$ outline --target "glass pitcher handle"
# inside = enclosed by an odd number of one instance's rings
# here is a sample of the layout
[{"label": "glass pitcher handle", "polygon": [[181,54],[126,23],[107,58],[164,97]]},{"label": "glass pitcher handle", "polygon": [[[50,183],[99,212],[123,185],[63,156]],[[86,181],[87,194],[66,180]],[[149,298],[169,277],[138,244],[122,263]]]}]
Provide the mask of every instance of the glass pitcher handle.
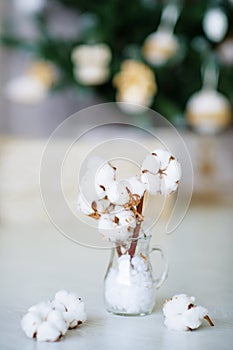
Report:
[{"label": "glass pitcher handle", "polygon": [[162,273],[161,276],[155,279],[156,289],[158,289],[162,286],[166,279],[168,275],[168,263],[163,251],[162,248],[161,248],[157,246],[153,246],[150,253],[151,254],[155,252],[159,252],[161,256],[161,259],[164,265],[164,268]]}]

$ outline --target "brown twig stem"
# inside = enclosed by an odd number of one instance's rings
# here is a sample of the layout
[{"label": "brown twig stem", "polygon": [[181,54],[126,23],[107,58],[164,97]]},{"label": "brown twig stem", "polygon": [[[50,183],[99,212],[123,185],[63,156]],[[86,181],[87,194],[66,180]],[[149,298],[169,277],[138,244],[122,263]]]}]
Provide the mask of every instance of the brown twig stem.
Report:
[{"label": "brown twig stem", "polygon": [[116,251],[118,255],[118,257],[121,257],[122,254],[120,245],[118,243],[116,246]]},{"label": "brown twig stem", "polygon": [[142,222],[140,218],[142,213],[143,205],[144,196],[142,196],[141,201],[139,203],[137,207],[137,211],[139,215],[138,214],[137,222],[136,226],[134,230],[131,244],[128,252],[131,258],[131,260],[134,255],[136,250],[138,239],[139,234],[141,225],[141,221]]},{"label": "brown twig stem", "polygon": [[210,325],[210,326],[214,326],[214,324],[208,315],[207,315],[203,317],[205,318],[203,319],[207,320]]}]

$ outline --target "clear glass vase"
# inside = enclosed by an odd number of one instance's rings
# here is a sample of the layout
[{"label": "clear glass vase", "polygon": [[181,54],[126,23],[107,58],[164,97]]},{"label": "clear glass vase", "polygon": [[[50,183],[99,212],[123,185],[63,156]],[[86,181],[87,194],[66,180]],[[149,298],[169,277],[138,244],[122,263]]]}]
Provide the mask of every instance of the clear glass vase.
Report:
[{"label": "clear glass vase", "polygon": [[[156,299],[156,291],[163,283],[167,277],[168,269],[168,265],[161,247],[150,246],[151,236],[141,235],[136,239],[123,243],[117,245],[117,247],[112,249],[110,260],[104,280],[104,296],[105,306],[108,311],[115,314],[129,316],[146,315],[151,313],[154,307]],[[160,253],[163,264],[163,271],[160,277],[155,277],[150,260],[151,254],[156,252]]]}]

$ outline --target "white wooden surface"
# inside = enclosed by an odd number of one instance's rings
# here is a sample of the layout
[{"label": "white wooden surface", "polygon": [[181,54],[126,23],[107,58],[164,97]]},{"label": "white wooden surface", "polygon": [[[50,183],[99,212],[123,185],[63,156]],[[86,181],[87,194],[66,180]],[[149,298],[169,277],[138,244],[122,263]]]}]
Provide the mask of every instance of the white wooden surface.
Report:
[{"label": "white wooden surface", "polygon": [[[75,244],[65,238],[52,227],[48,226],[2,227],[0,238],[1,243],[0,266],[1,283],[0,314],[0,348],[6,350],[63,349],[61,350],[86,349],[162,349],[168,350],[172,349],[189,350],[200,349],[219,350],[232,349],[233,337],[232,329],[233,325],[233,306],[232,302],[233,288],[232,278],[233,264],[232,207],[226,208],[191,208],[183,223],[177,231],[170,236],[158,235],[153,239],[164,246],[170,263],[170,271],[168,279],[164,286],[158,292],[157,304],[153,314],[145,317],[133,317],[129,318],[110,315],[104,309],[102,298],[102,283],[110,252],[85,248]],[[42,300],[46,300],[52,297],[56,291],[64,288],[79,292],[87,302],[88,320],[86,324],[76,330],[70,331],[60,343],[52,344],[42,344],[26,338],[20,328],[20,320],[29,306]],[[207,307],[210,315],[215,323],[215,327],[211,328],[205,323],[198,331],[183,333],[170,332],[164,327],[161,307],[164,299],[182,291],[196,296],[197,302]],[[87,228],[79,226],[84,235]]]},{"label": "white wooden surface", "polygon": [[[200,203],[192,206],[179,228],[172,235],[166,236],[160,226],[154,233],[153,242],[163,246],[170,264],[170,270],[168,280],[158,292],[156,307],[151,316],[129,318],[110,315],[104,309],[102,295],[102,285],[109,254],[109,250],[97,250],[83,247],[72,242],[60,234],[53,226],[43,211],[37,186],[38,178],[38,160],[45,141],[34,141],[26,147],[34,155],[30,162],[26,162],[24,157],[18,158],[19,144],[25,144],[9,140],[1,143],[0,154],[1,193],[0,206],[2,215],[0,229],[0,274],[1,278],[0,301],[0,350],[54,350],[127,349],[160,349],[165,350],[176,349],[183,350],[190,349],[225,350],[232,349],[233,339],[233,305],[232,301],[233,291],[233,257],[232,250],[233,242],[232,229],[233,219],[232,212],[233,206],[231,201],[211,203],[207,206]],[[76,330],[70,331],[62,341],[56,344],[38,343],[25,337],[20,328],[20,320],[29,306],[40,301],[52,298],[55,292],[63,288],[78,292],[86,302],[88,314],[88,322]],[[198,331],[183,333],[170,332],[164,327],[161,309],[164,299],[181,292],[194,295],[199,303],[209,309],[209,314],[216,325],[211,329],[206,322]],[[80,222],[79,234],[88,235],[89,227]],[[20,214],[26,211],[28,215],[20,219]],[[12,205],[14,212],[7,214],[7,209],[11,210]],[[26,168],[21,165],[29,164]]]}]

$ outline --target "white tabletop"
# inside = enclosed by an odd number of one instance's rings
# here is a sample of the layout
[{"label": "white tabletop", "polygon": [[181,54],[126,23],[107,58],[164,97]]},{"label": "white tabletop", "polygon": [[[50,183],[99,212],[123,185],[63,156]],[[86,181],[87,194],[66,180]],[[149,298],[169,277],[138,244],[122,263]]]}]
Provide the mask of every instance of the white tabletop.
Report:
[{"label": "white tabletop", "polygon": [[[169,260],[170,268],[168,280],[159,291],[155,310],[151,315],[143,317],[122,317],[109,314],[104,310],[102,295],[102,285],[109,254],[108,250],[96,250],[83,247],[72,242],[63,236],[50,224],[34,225],[5,226],[1,228],[0,263],[1,278],[0,319],[0,349],[9,350],[60,349],[64,350],[83,349],[185,349],[222,349],[232,349],[233,337],[232,329],[233,325],[233,284],[232,280],[233,266],[232,206],[226,205],[210,207],[191,207],[182,224],[172,235],[167,236],[160,232],[154,235],[153,241],[163,246]],[[40,301],[50,299],[58,289],[66,289],[78,292],[84,299],[87,305],[88,321],[77,329],[71,331],[57,344],[39,343],[26,337],[21,330],[19,321],[29,306]],[[211,317],[216,326],[212,328],[206,323],[197,331],[180,333],[168,331],[163,324],[162,304],[165,299],[181,292],[194,295],[198,303],[208,308]],[[80,224],[80,230],[85,234],[87,226]]]}]

